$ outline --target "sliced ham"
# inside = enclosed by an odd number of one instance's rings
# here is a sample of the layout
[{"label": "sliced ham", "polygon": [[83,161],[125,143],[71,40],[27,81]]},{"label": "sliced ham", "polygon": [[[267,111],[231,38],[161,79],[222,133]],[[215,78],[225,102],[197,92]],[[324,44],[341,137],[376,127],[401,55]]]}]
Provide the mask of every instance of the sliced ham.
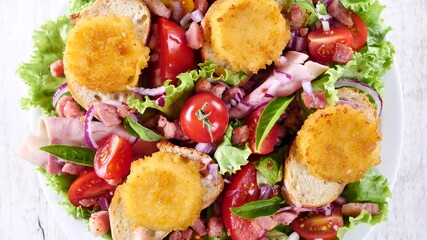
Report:
[{"label": "sliced ham", "polygon": [[350,11],[344,7],[340,0],[332,0],[327,7],[328,13],[335,18],[344,25],[351,26],[353,25],[353,22],[351,16],[351,11]]},{"label": "sliced ham", "polygon": [[325,108],[327,105],[327,100],[325,92],[321,91],[322,92],[314,92],[313,94],[309,94],[305,92],[302,93],[303,97],[304,105],[308,108],[316,108],[314,109]]},{"label": "sliced ham", "polygon": [[284,212],[280,212],[274,215],[273,217],[277,222],[279,224],[285,225],[289,225],[292,221],[298,217],[298,213],[293,211],[282,211]]},{"label": "sliced ham", "polygon": [[369,213],[375,215],[377,215],[381,213],[379,207],[379,205],[374,203],[348,203],[343,205],[341,210],[343,215],[355,217],[359,215],[362,211],[362,210],[366,210]]},{"label": "sliced ham", "polygon": [[276,227],[278,224],[278,222],[271,216],[265,216],[263,217],[259,217],[254,220],[257,224],[258,224],[265,230],[269,231]]},{"label": "sliced ham", "polygon": [[93,104],[94,109],[99,119],[108,127],[116,126],[117,125],[121,124],[122,120],[120,118],[116,107],[102,102],[96,101]]},{"label": "sliced ham", "polygon": [[158,16],[163,17],[167,19],[169,19],[171,15],[171,10],[164,5],[160,0],[144,0],[145,3],[152,13]]},{"label": "sliced ham", "polygon": [[211,217],[208,221],[208,235],[211,237],[219,237],[222,235],[222,231],[224,227],[223,224],[221,217]]},{"label": "sliced ham", "polygon": [[[311,81],[328,69],[328,67],[311,61],[304,62],[309,58],[307,54],[294,51],[289,51],[281,58],[279,62],[275,64],[276,67],[272,74],[258,87],[250,93],[246,95],[241,103],[250,107],[250,110],[266,104],[274,97],[286,97],[292,94],[302,87],[302,81]],[[249,111],[245,112],[240,110],[238,106],[230,108],[230,118],[241,118],[246,117],[249,113]]]},{"label": "sliced ham", "polygon": [[337,43],[336,46],[335,52],[332,60],[335,62],[342,64],[346,64],[347,63],[352,59],[354,51],[353,50],[351,47],[341,43]]},{"label": "sliced ham", "polygon": [[92,234],[97,237],[101,236],[109,232],[110,230],[110,222],[109,215],[108,211],[99,211],[91,214],[91,216],[89,220],[89,229]]},{"label": "sliced ham", "polygon": [[50,67],[50,71],[52,76],[57,78],[65,76],[64,75],[64,65],[62,60],[57,60],[51,64]]},{"label": "sliced ham", "polygon": [[188,46],[193,49],[200,49],[203,45],[203,41],[204,41],[203,37],[203,33],[201,28],[196,22],[192,22],[190,25],[189,29],[185,32],[186,41]]}]

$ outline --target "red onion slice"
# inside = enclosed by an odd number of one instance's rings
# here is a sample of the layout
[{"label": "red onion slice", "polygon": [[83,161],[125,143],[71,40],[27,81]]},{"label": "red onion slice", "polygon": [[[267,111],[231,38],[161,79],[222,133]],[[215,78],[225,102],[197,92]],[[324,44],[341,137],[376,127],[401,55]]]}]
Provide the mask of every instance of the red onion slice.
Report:
[{"label": "red onion slice", "polygon": [[99,198],[99,202],[98,200],[100,206],[102,210],[107,211],[108,211],[109,205],[107,199],[104,197]]},{"label": "red onion slice", "polygon": [[313,95],[313,91],[311,83],[311,81],[303,81],[302,84],[303,91],[309,95]]},{"label": "red onion slice", "polygon": [[165,86],[160,86],[162,87],[152,88],[145,88],[139,87],[129,88],[129,90],[135,93],[145,96],[158,96],[164,94],[165,94],[166,90]]},{"label": "red onion slice", "polygon": [[189,24],[191,19],[191,13],[186,13],[188,14],[184,15],[184,17],[182,17],[180,21],[180,25],[184,27],[185,26]]},{"label": "red onion slice", "polygon": [[313,208],[297,207],[293,206],[289,206],[281,208],[278,212],[288,211],[305,212],[315,212],[320,213],[326,216],[330,216],[334,207],[333,204],[328,204],[326,205],[321,207]]},{"label": "red onion slice", "polygon": [[202,12],[198,9],[194,10],[196,11],[191,12],[191,18],[194,22],[198,23],[202,21],[203,17],[203,16]]},{"label": "red onion slice", "polygon": [[94,139],[93,134],[92,136],[91,123],[93,118],[95,114],[95,110],[93,106],[91,106],[86,113],[85,117],[84,126],[84,132],[86,144],[92,149],[94,150],[98,149],[98,145]]},{"label": "red onion slice", "polygon": [[376,92],[373,88],[366,84],[360,81],[353,79],[339,79],[335,84],[336,89],[337,88],[346,87],[352,87],[364,92],[370,96],[371,96],[375,103],[377,110],[377,117],[380,117],[382,112],[383,102],[381,97],[378,92]]},{"label": "red onion slice", "polygon": [[66,83],[63,84],[59,86],[59,87],[54,94],[52,98],[52,106],[54,109],[61,96],[68,92],[69,92],[68,84]]}]

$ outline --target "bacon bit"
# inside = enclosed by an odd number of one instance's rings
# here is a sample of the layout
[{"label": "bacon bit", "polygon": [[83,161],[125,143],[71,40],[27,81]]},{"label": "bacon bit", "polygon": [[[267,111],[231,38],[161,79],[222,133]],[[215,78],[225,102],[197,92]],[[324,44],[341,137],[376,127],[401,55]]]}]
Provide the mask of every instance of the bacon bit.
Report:
[{"label": "bacon bit", "polygon": [[160,0],[144,0],[144,2],[145,2],[152,13],[158,16],[163,17],[167,19],[169,19],[171,15],[171,10],[164,5]]},{"label": "bacon bit", "polygon": [[99,212],[92,213],[90,218],[89,221],[89,228],[93,235],[97,237],[101,236],[109,232],[110,230],[110,222],[109,215],[108,211],[97,211]]},{"label": "bacon bit", "polygon": [[211,217],[208,221],[208,235],[212,237],[220,237],[222,233],[223,228],[224,228],[222,220],[220,217]]},{"label": "bacon bit", "polygon": [[250,133],[249,129],[247,125],[243,125],[243,126],[233,129],[232,136],[232,140],[233,144],[237,145],[242,144],[248,142]]},{"label": "bacon bit", "polygon": [[312,94],[308,94],[304,92],[303,93],[303,97],[304,105],[308,108],[316,108],[314,109],[325,108],[327,105],[327,101],[325,92],[321,91],[322,92],[315,92]]},{"label": "bacon bit", "polygon": [[86,169],[86,167],[81,165],[76,164],[74,163],[66,162],[62,168],[62,172],[67,173],[73,175],[79,175],[80,173],[81,172]]},{"label": "bacon bit", "polygon": [[207,0],[195,0],[195,9],[199,9],[202,14],[205,14],[208,8],[208,4]]},{"label": "bacon bit", "polygon": [[56,110],[59,116],[61,117],[74,118],[78,118],[84,116],[84,112],[79,108],[72,97],[67,95],[63,95],[59,100],[56,106]]},{"label": "bacon bit", "polygon": [[52,76],[57,78],[65,76],[64,75],[64,65],[62,60],[57,60],[51,64],[50,67],[50,71]]},{"label": "bacon bit", "polygon": [[198,93],[208,93],[210,92],[212,88],[212,84],[207,80],[203,78],[200,78],[196,83],[195,88],[195,92]]},{"label": "bacon bit", "polygon": [[342,64],[346,64],[347,63],[352,59],[353,55],[354,52],[352,48],[346,45],[341,43],[337,43],[336,46],[335,52],[332,60],[335,62]]},{"label": "bacon bit", "polygon": [[200,217],[198,218],[197,218],[192,227],[196,233],[200,236],[206,235],[207,234],[207,230],[205,225],[203,221],[202,221]]},{"label": "bacon bit", "polygon": [[327,9],[329,14],[335,18],[344,25],[351,26],[353,25],[353,22],[351,16],[351,11],[350,11],[344,7],[340,0],[332,0],[330,4],[328,5]]},{"label": "bacon bit", "polygon": [[348,203],[343,205],[341,210],[343,215],[356,217],[357,216],[363,211],[361,210],[365,210],[369,213],[375,215],[377,215],[381,213],[379,207],[379,205],[374,203]]}]

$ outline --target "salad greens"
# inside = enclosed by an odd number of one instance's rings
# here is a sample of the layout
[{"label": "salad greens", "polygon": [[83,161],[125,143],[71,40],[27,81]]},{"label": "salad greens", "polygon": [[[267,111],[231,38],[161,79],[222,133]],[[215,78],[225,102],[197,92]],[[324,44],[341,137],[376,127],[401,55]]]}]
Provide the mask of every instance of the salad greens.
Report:
[{"label": "salad greens", "polygon": [[70,162],[85,166],[90,166],[92,168],[95,155],[95,151],[89,148],[76,146],[61,145],[57,145],[53,144],[55,145],[50,145],[41,147],[40,150],[47,152],[57,157],[67,161]]},{"label": "salad greens", "polygon": [[164,139],[164,137],[145,127],[141,125],[130,117],[125,117],[124,120],[124,126],[127,132],[131,134],[133,136],[140,138],[145,141],[152,142],[159,141],[163,139]]},{"label": "salad greens", "polygon": [[279,182],[283,179],[283,168],[284,160],[288,154],[289,147],[286,145],[282,146],[277,152],[274,152],[266,156],[264,156],[259,160],[253,163],[254,166],[261,175],[263,177],[264,177],[268,184],[273,185]]},{"label": "salad greens", "polygon": [[265,200],[259,200],[251,202],[250,202],[239,207],[232,207],[231,206],[230,211],[237,216],[239,216],[248,219],[253,219],[264,216],[270,216],[275,214],[280,209],[280,205],[284,203],[284,202],[280,197],[276,196],[275,197]]}]

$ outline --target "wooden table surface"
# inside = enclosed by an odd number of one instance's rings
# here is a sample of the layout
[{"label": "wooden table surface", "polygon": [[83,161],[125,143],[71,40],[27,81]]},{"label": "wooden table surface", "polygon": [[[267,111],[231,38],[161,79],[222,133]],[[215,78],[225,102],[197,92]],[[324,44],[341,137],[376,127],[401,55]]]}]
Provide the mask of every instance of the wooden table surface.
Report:
[{"label": "wooden table surface", "polygon": [[[26,95],[26,87],[16,75],[15,70],[18,64],[28,59],[32,51],[31,37],[34,29],[38,27],[47,19],[58,16],[58,9],[64,6],[63,1],[53,0],[17,0],[13,1],[0,1],[0,46],[1,50],[0,77],[0,107],[1,111],[0,120],[0,240],[19,239],[47,239],[51,240],[72,239],[72,237],[67,238],[53,217],[39,184],[33,166],[17,158],[15,154],[21,140],[29,127],[28,113],[21,110],[19,104],[20,98]],[[384,240],[393,239],[424,239],[427,235],[427,90],[427,0],[405,0],[399,1],[383,0],[387,7],[384,13],[385,21],[394,28],[389,37],[396,47],[396,60],[401,78],[404,102],[404,142],[400,168],[393,194],[388,222],[378,225],[368,239]]]}]

